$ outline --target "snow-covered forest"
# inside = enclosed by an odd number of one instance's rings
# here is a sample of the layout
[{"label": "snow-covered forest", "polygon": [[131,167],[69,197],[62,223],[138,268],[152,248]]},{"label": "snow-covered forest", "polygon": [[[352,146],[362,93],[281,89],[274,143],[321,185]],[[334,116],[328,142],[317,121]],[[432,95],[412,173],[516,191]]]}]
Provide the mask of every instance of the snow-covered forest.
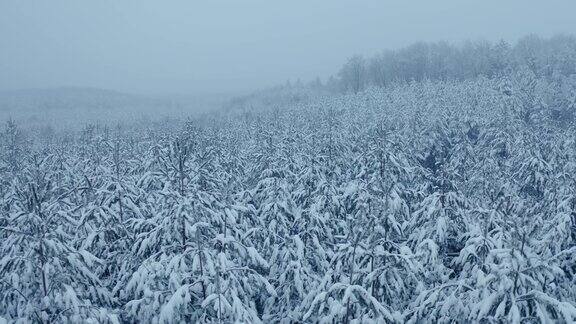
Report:
[{"label": "snow-covered forest", "polygon": [[369,57],[353,56],[332,79],[282,85],[232,100],[222,111],[182,120],[166,120],[129,126],[89,124],[77,131],[42,132],[10,120],[1,127],[0,144],[0,322],[175,323],[186,322],[303,323],[398,323],[449,322],[574,323],[576,314],[576,37],[559,36],[546,39],[530,36],[515,43],[470,42],[462,45],[423,43]]}]

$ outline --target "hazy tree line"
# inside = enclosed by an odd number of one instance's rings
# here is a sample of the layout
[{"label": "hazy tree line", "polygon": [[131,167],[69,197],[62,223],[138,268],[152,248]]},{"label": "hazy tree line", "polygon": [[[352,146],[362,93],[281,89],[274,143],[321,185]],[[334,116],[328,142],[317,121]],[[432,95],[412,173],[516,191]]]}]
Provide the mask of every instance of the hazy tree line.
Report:
[{"label": "hazy tree line", "polygon": [[[489,76],[437,78],[394,78],[384,87],[370,87],[356,93],[332,94],[322,86],[289,85],[236,100],[229,111],[179,122],[171,121],[128,128],[87,125],[83,130],[45,136],[8,121],[0,135],[0,322],[202,322],[361,323],[373,321],[394,323],[447,322],[575,322],[576,314],[576,131],[569,117],[576,107],[576,81],[569,72],[537,72],[527,65],[512,63],[508,72]],[[570,37],[550,39],[551,44],[572,44]],[[506,51],[521,52],[519,43]]]},{"label": "hazy tree line", "polygon": [[513,45],[503,41],[493,43],[486,41],[468,41],[460,45],[454,45],[444,42],[430,43],[420,42],[402,49],[385,51],[372,57],[353,56],[343,66],[331,85],[341,91],[356,93],[370,86],[384,87],[399,82],[406,82],[426,80],[461,80],[484,76],[490,78],[504,75],[516,70],[522,66],[526,67],[538,77],[554,78],[560,75],[568,76],[576,73],[576,38],[572,36],[557,36],[547,39],[532,35],[522,38]]},{"label": "hazy tree line", "polygon": [[[569,35],[559,35],[548,38],[543,38],[536,35],[529,35],[512,44],[502,40],[494,43],[486,41],[467,41],[460,44],[421,42],[396,50],[387,50],[371,57],[356,55],[348,59],[336,74],[323,81],[319,77],[306,83],[299,80],[256,92],[250,95],[234,99],[228,107],[233,108],[251,109],[257,107],[280,107],[309,101],[319,97],[343,94],[355,94],[370,88],[384,88],[413,82],[432,81],[460,81],[479,78],[497,79],[505,83],[512,79],[538,80],[524,86],[531,87],[548,88],[547,100],[554,96],[558,100],[570,100],[570,96],[563,93],[572,89],[576,72],[576,37]],[[549,102],[551,108],[558,117],[572,114],[570,109],[566,110],[572,103]]]}]

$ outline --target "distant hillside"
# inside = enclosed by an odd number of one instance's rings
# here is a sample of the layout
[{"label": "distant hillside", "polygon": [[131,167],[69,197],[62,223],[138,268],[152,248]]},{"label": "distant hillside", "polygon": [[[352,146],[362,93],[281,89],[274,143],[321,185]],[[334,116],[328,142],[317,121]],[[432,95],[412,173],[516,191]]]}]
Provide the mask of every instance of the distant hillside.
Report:
[{"label": "distant hillside", "polygon": [[73,127],[88,123],[115,123],[138,119],[153,120],[168,117],[183,119],[199,113],[218,109],[227,98],[223,95],[178,95],[152,96],[132,94],[109,90],[94,88],[68,87],[36,89],[28,89],[12,91],[0,91],[0,122],[13,118],[23,126],[44,126]]},{"label": "distant hillside", "polygon": [[63,88],[33,89],[0,92],[0,110],[46,110],[63,109],[86,110],[107,110],[116,109],[119,107],[130,107],[156,105],[161,104],[161,100],[109,90],[94,88],[61,87]]},{"label": "distant hillside", "polygon": [[[299,104],[321,96],[337,96],[341,94],[356,94],[371,88],[392,88],[416,82],[438,81],[453,82],[483,78],[499,80],[506,84],[511,79],[538,80],[540,91],[544,87],[550,87],[549,92],[571,92],[576,86],[576,35],[557,35],[546,39],[535,35],[528,35],[514,43],[481,41],[467,41],[463,43],[433,42],[419,42],[406,47],[394,50],[385,50],[368,58],[358,55],[349,58],[334,75],[322,82],[319,78],[306,83],[296,82],[257,91],[249,95],[235,98],[228,105],[230,109],[250,110],[264,109]],[[571,103],[560,103],[561,107],[547,107],[557,109],[567,109],[572,106],[571,95],[561,94]],[[555,101],[554,106],[560,104]]]}]

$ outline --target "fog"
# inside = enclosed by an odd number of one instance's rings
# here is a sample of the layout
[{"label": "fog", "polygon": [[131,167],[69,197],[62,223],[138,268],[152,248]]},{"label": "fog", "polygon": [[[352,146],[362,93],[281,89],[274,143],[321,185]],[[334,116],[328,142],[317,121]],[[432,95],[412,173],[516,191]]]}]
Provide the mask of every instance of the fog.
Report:
[{"label": "fog", "polygon": [[283,1],[192,1],[110,0],[88,1],[66,0],[2,0],[0,6],[0,90],[70,86],[93,87],[143,94],[197,94],[242,93],[296,79],[325,78],[335,73],[348,56],[355,54],[369,55],[383,49],[405,46],[416,41],[444,40],[458,42],[466,39],[513,40],[529,33],[537,33],[543,36],[576,31],[576,4],[572,1],[443,1],[442,5],[429,1]]}]

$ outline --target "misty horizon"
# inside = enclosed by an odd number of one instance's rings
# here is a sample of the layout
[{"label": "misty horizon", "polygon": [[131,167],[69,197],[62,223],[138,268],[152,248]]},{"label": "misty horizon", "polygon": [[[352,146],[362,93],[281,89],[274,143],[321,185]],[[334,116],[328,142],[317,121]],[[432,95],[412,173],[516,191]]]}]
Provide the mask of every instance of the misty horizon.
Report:
[{"label": "misty horizon", "polygon": [[576,32],[576,23],[572,16],[576,6],[566,1],[539,2],[509,1],[504,3],[496,1],[468,4],[452,1],[440,5],[363,1],[353,7],[328,1],[311,5],[306,2],[272,3],[262,1],[224,2],[201,4],[176,1],[169,4],[157,4],[152,1],[103,1],[83,3],[68,0],[28,2],[10,0],[0,3],[0,90],[9,90],[72,87],[108,89],[128,93],[150,95],[184,95],[245,94],[259,89],[299,80],[306,82],[319,77],[324,80],[336,73],[341,65],[352,55],[373,55],[383,50],[401,48],[420,41],[429,42],[446,41],[453,44],[481,40],[495,42],[501,39],[513,43],[521,37],[532,33],[545,37]]}]

